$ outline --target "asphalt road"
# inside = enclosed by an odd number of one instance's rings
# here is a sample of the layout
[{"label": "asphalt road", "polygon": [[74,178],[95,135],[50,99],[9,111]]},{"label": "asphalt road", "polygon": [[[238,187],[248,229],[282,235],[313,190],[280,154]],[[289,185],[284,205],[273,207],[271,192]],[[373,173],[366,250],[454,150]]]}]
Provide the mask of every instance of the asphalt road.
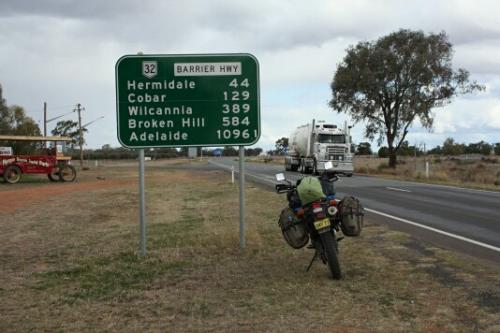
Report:
[{"label": "asphalt road", "polygon": [[[351,178],[343,177],[335,185],[339,199],[345,195],[353,195],[359,198],[366,209],[368,218],[376,223],[383,223],[395,228],[409,233],[420,239],[467,254],[500,263],[500,192],[484,191],[445,186],[416,183],[355,175]],[[247,180],[259,183],[270,189],[274,189],[276,173],[284,173],[287,179],[294,181],[301,177],[301,173],[293,172],[285,172],[283,167],[275,164],[251,163],[245,162],[245,175]],[[229,171],[233,167],[238,172],[238,161],[229,158],[210,159],[210,164]]]}]

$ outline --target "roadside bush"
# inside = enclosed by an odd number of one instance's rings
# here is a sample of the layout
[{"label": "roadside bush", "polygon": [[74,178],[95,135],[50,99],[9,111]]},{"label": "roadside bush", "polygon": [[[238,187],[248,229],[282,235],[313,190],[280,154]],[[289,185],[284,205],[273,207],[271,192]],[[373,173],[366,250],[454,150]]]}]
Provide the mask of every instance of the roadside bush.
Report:
[{"label": "roadside bush", "polygon": [[368,172],[368,167],[362,166],[357,168],[356,169],[355,171],[359,173],[367,174]]},{"label": "roadside bush", "polygon": [[492,158],[482,157],[481,161],[485,163],[497,164],[498,162],[499,161],[495,158]]},{"label": "roadside bush", "polygon": [[484,164],[480,163],[476,166],[476,170],[484,170],[486,167]]},{"label": "roadside bush", "polygon": [[500,186],[500,179],[497,179],[494,183],[495,186]]},{"label": "roadside bush", "polygon": [[377,167],[377,171],[381,172],[382,171],[389,169],[389,167],[388,163],[382,163]]}]

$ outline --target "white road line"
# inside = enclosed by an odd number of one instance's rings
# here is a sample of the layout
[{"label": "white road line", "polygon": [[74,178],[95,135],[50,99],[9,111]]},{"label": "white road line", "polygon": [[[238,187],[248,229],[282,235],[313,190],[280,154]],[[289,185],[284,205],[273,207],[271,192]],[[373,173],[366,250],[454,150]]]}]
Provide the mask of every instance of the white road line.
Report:
[{"label": "white road line", "polygon": [[406,192],[411,193],[411,191],[409,190],[402,189],[390,187],[386,187],[386,189],[396,191]]},{"label": "white road line", "polygon": [[365,210],[370,212],[402,222],[431,231],[453,238],[473,244],[482,247],[498,252],[500,252],[500,248],[492,245],[481,242],[468,238],[438,229],[414,222],[401,218],[368,208],[365,208]]}]

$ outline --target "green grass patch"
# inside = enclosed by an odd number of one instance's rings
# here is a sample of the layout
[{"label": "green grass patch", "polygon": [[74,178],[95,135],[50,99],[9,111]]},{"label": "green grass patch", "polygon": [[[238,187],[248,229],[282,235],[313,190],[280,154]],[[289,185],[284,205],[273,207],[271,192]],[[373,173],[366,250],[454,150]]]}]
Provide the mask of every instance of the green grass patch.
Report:
[{"label": "green grass patch", "polygon": [[171,270],[180,270],[188,265],[187,261],[168,262],[154,257],[142,259],[133,252],[123,252],[111,257],[101,257],[90,260],[83,261],[68,269],[44,272],[36,274],[37,282],[32,288],[39,291],[49,291],[59,289],[62,293],[63,299],[71,303],[77,300],[93,300],[106,299],[126,292],[131,289],[146,289],[150,287],[150,283],[156,278]]}]

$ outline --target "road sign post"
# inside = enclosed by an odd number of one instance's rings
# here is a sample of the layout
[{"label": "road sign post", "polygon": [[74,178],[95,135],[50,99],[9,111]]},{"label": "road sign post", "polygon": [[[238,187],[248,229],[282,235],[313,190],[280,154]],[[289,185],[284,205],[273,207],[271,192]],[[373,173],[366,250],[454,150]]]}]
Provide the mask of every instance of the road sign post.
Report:
[{"label": "road sign post", "polygon": [[[139,149],[158,147],[208,146],[240,146],[240,247],[245,248],[244,229],[244,163],[244,146],[251,145],[257,142],[260,136],[260,116],[259,71],[257,59],[249,54],[162,55],[139,55],[125,55],[117,61],[115,68],[118,141],[125,147]],[[145,237],[141,239],[141,253],[146,254]],[[145,227],[141,223],[141,235],[145,235]],[[145,214],[141,204],[141,222]]]}]

